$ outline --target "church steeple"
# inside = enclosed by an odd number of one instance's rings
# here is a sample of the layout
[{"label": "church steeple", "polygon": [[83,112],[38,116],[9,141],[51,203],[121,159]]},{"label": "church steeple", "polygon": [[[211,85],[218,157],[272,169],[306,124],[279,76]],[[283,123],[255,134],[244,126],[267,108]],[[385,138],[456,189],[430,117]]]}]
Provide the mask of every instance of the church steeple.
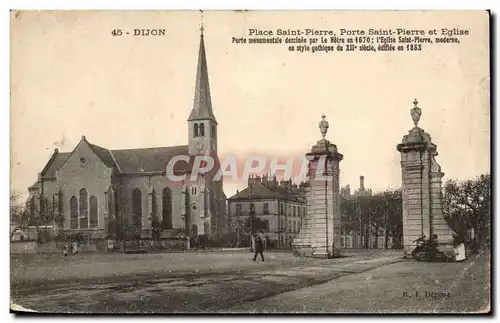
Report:
[{"label": "church steeple", "polygon": [[210,91],[208,73],[203,30],[203,23],[200,29],[200,40],[198,61],[193,108],[187,121],[202,120],[210,120],[217,123],[216,119],[213,113],[212,108]]},{"label": "church steeple", "polygon": [[202,18],[202,24],[200,30],[200,41],[198,62],[193,107],[188,119],[189,135],[189,155],[208,154],[217,154],[217,122],[212,109],[212,105],[210,91],[206,56],[203,31],[203,15]]}]

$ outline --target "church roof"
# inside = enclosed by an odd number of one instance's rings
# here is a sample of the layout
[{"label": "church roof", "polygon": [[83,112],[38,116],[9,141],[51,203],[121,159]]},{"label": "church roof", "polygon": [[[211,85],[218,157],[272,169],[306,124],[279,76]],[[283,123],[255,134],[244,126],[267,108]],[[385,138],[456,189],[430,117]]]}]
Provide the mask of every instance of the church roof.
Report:
[{"label": "church roof", "polygon": [[42,171],[41,174],[46,177],[55,177],[56,175],[56,171],[65,161],[68,157],[69,157],[70,153],[60,153],[56,151],[48,162],[45,167]]},{"label": "church roof", "polygon": [[108,167],[116,167],[116,164],[110,150],[101,147],[90,143],[87,140],[87,143],[94,152]]},{"label": "church roof", "polygon": [[277,186],[273,186],[267,185],[261,183],[251,184],[251,185],[228,199],[232,201],[252,200],[265,199],[282,199],[296,201],[300,201],[300,199],[294,194],[281,187]]},{"label": "church roof", "polygon": [[202,33],[200,40],[199,52],[197,70],[195,90],[193,108],[187,121],[200,120],[206,120],[208,119],[217,122],[212,110],[210,90],[208,74],[206,54],[205,52],[204,37]]},{"label": "church roof", "polygon": [[[112,150],[112,153],[122,173],[160,172],[165,171],[168,163],[173,157],[181,155],[185,156],[189,156],[189,150],[187,145],[182,146],[160,147],[136,149]],[[190,171],[192,167],[192,162],[188,165],[184,161],[180,161],[175,164],[175,167],[174,171]]]},{"label": "church roof", "polygon": [[[117,172],[122,174],[133,173],[165,172],[168,162],[175,156],[183,155],[184,156],[189,156],[189,150],[187,145],[177,146],[132,149],[114,150],[110,150],[87,142],[94,152],[108,167],[114,168]],[[56,150],[42,172],[43,177],[55,177],[56,170],[59,169],[71,153],[67,152],[60,153]],[[179,161],[174,165],[174,174],[179,175],[191,171],[193,164],[194,156],[192,156],[189,162]]]}]

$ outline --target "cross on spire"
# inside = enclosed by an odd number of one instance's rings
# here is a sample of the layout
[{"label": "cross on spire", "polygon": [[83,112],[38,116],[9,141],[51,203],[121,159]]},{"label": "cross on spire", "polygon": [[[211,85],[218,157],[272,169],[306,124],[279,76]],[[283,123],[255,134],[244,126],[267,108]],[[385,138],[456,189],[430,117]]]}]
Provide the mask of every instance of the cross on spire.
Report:
[{"label": "cross on spire", "polygon": [[201,36],[203,36],[204,28],[203,12],[203,10],[200,10],[201,14],[201,26],[200,28]]}]

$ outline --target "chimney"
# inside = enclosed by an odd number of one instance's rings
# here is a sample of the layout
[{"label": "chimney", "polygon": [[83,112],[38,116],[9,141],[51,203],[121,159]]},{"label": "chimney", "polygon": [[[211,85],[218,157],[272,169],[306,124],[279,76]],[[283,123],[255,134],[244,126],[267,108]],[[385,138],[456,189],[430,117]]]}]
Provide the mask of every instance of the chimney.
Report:
[{"label": "chimney", "polygon": [[270,187],[274,188],[278,185],[277,184],[276,176],[273,176],[269,181]]},{"label": "chimney", "polygon": [[360,177],[360,191],[364,191],[365,190],[364,185],[364,177],[362,174]]}]

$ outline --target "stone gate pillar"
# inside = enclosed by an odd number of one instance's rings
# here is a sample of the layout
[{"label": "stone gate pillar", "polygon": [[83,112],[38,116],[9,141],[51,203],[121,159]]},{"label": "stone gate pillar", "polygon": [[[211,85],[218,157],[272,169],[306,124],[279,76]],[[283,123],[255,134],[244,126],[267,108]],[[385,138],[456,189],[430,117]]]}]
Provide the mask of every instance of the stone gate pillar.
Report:
[{"label": "stone gate pillar", "polygon": [[403,235],[404,257],[408,257],[416,245],[413,241],[424,235],[428,238],[434,234],[438,235],[439,249],[445,253],[453,252],[453,232],[446,223],[442,211],[442,195],[441,186],[443,174],[435,158],[438,154],[436,145],[432,143],[430,135],[418,126],[421,110],[418,106],[418,102],[415,98],[414,106],[411,110],[411,115],[415,125],[397,146],[397,150],[401,153],[402,181],[403,225]]},{"label": "stone gate pillar", "polygon": [[293,242],[293,247],[296,255],[300,256],[328,258],[339,256],[341,251],[340,240],[340,208],[339,163],[343,158],[342,154],[338,153],[336,145],[331,143],[324,138],[329,126],[323,114],[323,119],[320,123],[320,128],[323,138],[314,145],[311,151],[306,156],[309,161],[308,170],[308,175],[309,179],[306,185],[306,212],[299,235]]}]

